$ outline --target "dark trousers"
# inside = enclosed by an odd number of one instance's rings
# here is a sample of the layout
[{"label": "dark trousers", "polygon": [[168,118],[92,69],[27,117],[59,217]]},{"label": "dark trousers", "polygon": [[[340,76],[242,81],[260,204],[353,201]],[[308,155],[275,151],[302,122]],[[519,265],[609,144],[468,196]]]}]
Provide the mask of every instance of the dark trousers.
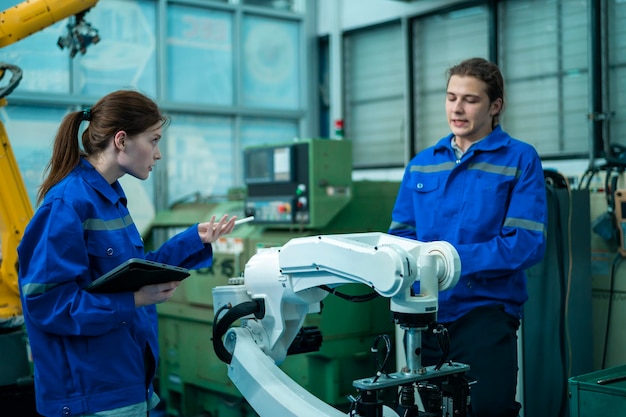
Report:
[{"label": "dark trousers", "polygon": [[[450,341],[449,360],[469,365],[468,379],[477,381],[470,386],[471,406],[471,417],[518,417],[521,406],[515,399],[518,367],[516,332],[519,326],[519,320],[505,312],[501,306],[477,308],[455,322],[443,324],[448,330]],[[442,356],[435,336],[425,331],[422,336],[422,364],[426,366],[435,365]]]}]

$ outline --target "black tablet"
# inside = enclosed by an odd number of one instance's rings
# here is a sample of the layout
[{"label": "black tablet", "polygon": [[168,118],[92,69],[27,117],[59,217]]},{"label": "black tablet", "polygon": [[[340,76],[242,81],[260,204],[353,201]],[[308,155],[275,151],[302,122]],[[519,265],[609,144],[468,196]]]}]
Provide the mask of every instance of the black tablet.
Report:
[{"label": "black tablet", "polygon": [[128,291],[133,292],[146,285],[175,281],[180,281],[191,275],[188,269],[138,258],[131,258],[126,261],[117,267],[95,280],[85,288],[88,292],[97,293],[106,293],[123,292]]}]

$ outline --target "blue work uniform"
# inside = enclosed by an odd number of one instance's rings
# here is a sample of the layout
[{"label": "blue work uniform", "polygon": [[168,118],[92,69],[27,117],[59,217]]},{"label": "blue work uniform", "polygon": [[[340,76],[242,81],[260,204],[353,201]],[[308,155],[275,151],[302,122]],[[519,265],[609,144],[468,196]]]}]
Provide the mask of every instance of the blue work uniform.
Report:
[{"label": "blue work uniform", "polygon": [[451,243],[459,253],[461,264],[460,282],[453,288],[440,292],[438,318],[442,322],[452,322],[479,306],[502,304],[506,312],[516,318],[520,318],[523,304],[528,297],[524,270],[541,261],[544,255],[546,240],[547,204],[541,160],[532,146],[511,137],[498,126],[485,138],[474,144],[458,160],[451,144],[452,134],[441,139],[436,145],[417,154],[406,167],[392,214],[392,220],[388,233],[425,242],[442,240]]},{"label": "blue work uniform", "polygon": [[[528,299],[524,270],[541,261],[546,245],[547,204],[543,173],[540,158],[532,146],[511,137],[498,126],[488,136],[472,144],[466,152],[456,156],[452,133],[439,141],[436,145],[421,152],[412,159],[406,168],[392,216],[389,233],[422,241],[447,241],[457,249],[461,263],[461,275],[457,286],[439,293],[438,321],[447,328],[450,339],[447,359],[469,365],[468,379],[475,381],[471,388],[470,417],[517,417],[521,405],[515,400],[517,377],[517,332],[524,302]],[[422,365],[429,366],[436,364],[444,354],[433,332],[424,332],[422,339]]]},{"label": "blue work uniform", "polygon": [[44,416],[72,416],[113,409],[144,402],[152,396],[152,382],[159,356],[157,329],[157,313],[154,305],[135,308],[133,293],[93,294],[82,290],[92,281],[131,257],[142,258],[192,269],[207,267],[212,264],[212,246],[202,242],[195,225],[175,236],[154,252],[145,253],[142,239],[127,208],[127,199],[118,181],[110,185],[86,159],[81,159],[79,165],[65,178],[51,188],[26,229],[18,249],[19,261],[19,283],[26,327],[33,358],[37,411]]}]

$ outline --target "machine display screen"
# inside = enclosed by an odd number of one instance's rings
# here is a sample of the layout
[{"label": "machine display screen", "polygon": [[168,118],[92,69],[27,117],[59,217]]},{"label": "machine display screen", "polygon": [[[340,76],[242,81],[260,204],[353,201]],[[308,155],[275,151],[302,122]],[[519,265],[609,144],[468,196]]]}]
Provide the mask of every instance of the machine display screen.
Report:
[{"label": "machine display screen", "polygon": [[273,156],[274,168],[274,181],[291,181],[291,156],[290,149],[286,147],[282,147],[280,148],[275,148]]},{"label": "machine display screen", "polygon": [[271,181],[270,171],[271,169],[271,164],[268,158],[268,153],[260,151],[252,151],[247,154],[245,159],[246,165],[246,182],[267,182]]},{"label": "machine display screen", "polygon": [[244,164],[245,180],[246,184],[256,184],[278,182],[287,182],[292,180],[292,171],[291,148],[286,146],[272,148],[250,149],[245,150]]}]

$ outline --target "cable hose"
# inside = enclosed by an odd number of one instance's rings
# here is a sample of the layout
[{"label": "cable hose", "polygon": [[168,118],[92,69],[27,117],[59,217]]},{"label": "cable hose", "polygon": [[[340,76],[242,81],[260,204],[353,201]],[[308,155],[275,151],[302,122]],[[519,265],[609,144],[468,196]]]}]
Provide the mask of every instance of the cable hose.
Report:
[{"label": "cable hose", "polygon": [[232,354],[225,348],[222,338],[234,322],[243,317],[253,314],[260,319],[264,316],[264,309],[262,304],[262,300],[254,300],[239,304],[229,309],[219,321],[217,315],[215,317],[215,321],[213,325],[213,334],[212,341],[215,353],[219,359],[228,364],[230,364],[232,360]]},{"label": "cable hose", "polygon": [[[391,345],[391,341],[389,336],[385,334],[382,334],[377,336],[370,350],[373,355],[376,362],[377,368],[376,376],[372,382],[376,382],[383,374],[387,375],[385,368],[389,359],[392,350]],[[385,342],[385,350],[383,359],[380,361],[378,355],[379,351],[378,345],[381,340]]]},{"label": "cable hose", "polygon": [[450,352],[450,339],[448,329],[444,326],[435,322],[435,327],[433,328],[433,332],[436,336],[437,343],[442,352],[440,359],[436,365],[435,364],[434,370],[440,370],[443,365],[448,361],[448,357]]},{"label": "cable hose", "polygon": [[[569,363],[572,359],[569,355],[566,345],[567,333],[567,322],[568,318],[565,314],[567,301],[566,292],[567,280],[565,272],[565,250],[563,244],[565,237],[561,221],[561,205],[555,188],[546,184],[547,192],[554,202],[557,220],[555,223],[555,238],[557,265],[558,271],[557,271],[560,295],[559,302],[559,320],[558,324],[559,342],[559,349],[561,356],[561,365],[563,373],[563,381],[567,380],[568,376]],[[561,398],[559,404],[559,416],[564,416],[567,409],[568,397],[568,387],[566,381],[561,387]],[[572,206],[567,209],[572,210]]]},{"label": "cable hose", "polygon": [[5,63],[0,63],[0,79],[3,79],[5,74],[8,69],[12,74],[11,78],[6,86],[0,87],[0,98],[3,98],[11,94],[14,89],[18,86],[22,78],[23,73],[20,67],[13,65]]},{"label": "cable hose", "polygon": [[321,285],[317,287],[323,290],[344,300],[351,302],[365,302],[370,301],[379,297],[380,296],[378,293],[374,292],[368,294],[360,295],[350,295],[340,292],[339,292],[332,288],[326,285]]}]

